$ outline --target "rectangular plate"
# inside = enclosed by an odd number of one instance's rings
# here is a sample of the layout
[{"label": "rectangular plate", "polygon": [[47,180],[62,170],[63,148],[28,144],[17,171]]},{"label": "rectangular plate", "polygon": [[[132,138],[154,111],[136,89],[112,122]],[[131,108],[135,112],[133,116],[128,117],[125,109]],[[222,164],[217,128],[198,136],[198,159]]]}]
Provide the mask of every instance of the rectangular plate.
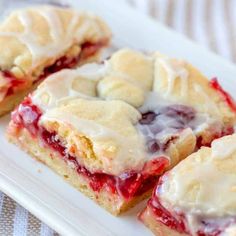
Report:
[{"label": "rectangular plate", "polygon": [[[138,235],[142,236],[151,234],[142,224],[137,221],[136,214],[143,208],[144,202],[121,217],[114,217],[77,191],[49,169],[31,158],[16,147],[8,143],[4,137],[4,133],[6,126],[9,121],[9,116],[0,119],[0,189],[10,196],[31,212],[58,232],[64,235],[94,235],[98,236],[115,235]],[[112,29],[114,34],[113,45],[120,47],[130,47],[147,51],[158,50],[171,56],[187,59],[205,73],[209,78],[217,76],[220,82],[231,94],[236,95],[236,68],[230,63],[188,40],[184,37],[168,29],[162,25],[128,7],[122,2],[115,1],[77,0],[79,1],[68,0],[69,4],[80,10],[83,9],[92,11],[104,18],[108,23]]]}]

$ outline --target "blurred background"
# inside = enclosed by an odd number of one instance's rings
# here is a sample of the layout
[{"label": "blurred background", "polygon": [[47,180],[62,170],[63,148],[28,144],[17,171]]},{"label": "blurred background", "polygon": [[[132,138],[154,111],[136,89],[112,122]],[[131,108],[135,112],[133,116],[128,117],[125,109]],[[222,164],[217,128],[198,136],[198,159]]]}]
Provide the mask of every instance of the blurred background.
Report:
[{"label": "blurred background", "polygon": [[[201,44],[206,48],[213,51],[218,54],[235,63],[236,61],[236,0],[120,0],[136,10],[148,15],[159,21],[165,25]],[[35,236],[39,235],[44,236],[58,235],[55,232],[11,199],[4,194],[0,192],[0,235],[10,235],[21,236],[26,235]],[[9,8],[23,5],[27,3],[32,3],[36,4],[41,3],[47,3],[58,4],[59,0],[0,0],[0,18],[4,16]],[[113,0],[108,1],[114,1],[114,4],[119,4],[119,1]],[[66,0],[62,0],[61,3],[66,5]],[[80,0],[73,0],[78,2]]]},{"label": "blurred background", "polygon": [[[152,17],[167,26],[199,43],[205,47],[213,51],[231,61],[235,63],[236,61],[236,0],[106,0],[109,1],[114,1],[114,4],[119,4],[119,2],[123,2],[129,6],[139,11]],[[0,0],[0,17],[4,15],[3,13],[10,7],[15,7],[23,5],[27,3],[35,4],[42,3],[47,3],[67,5],[66,0]],[[73,0],[78,2],[81,0]]]},{"label": "blurred background", "polygon": [[122,0],[138,10],[153,17],[157,20],[203,45],[205,47],[221,55],[231,61],[236,62],[236,0]]}]

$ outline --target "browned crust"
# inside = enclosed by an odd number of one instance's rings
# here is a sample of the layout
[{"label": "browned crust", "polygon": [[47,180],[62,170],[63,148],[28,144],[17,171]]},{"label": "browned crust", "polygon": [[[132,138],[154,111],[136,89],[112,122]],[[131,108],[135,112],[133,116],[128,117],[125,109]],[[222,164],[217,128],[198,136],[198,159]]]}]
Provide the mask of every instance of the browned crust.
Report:
[{"label": "browned crust", "polygon": [[[40,161],[52,169],[58,174],[64,177],[67,182],[72,185],[81,192],[101,206],[114,215],[118,215],[134,206],[139,202],[144,199],[150,196],[152,189],[146,192],[140,196],[134,198],[127,202],[117,194],[112,194],[104,189],[102,189],[99,193],[92,190],[87,179],[82,175],[78,174],[77,171],[69,167],[64,160],[60,157],[58,153],[44,147],[44,148],[40,146],[37,138],[33,138],[26,129],[21,129],[17,135],[12,135],[8,132],[7,134],[9,141],[17,145],[22,149],[28,153],[33,157],[39,161]],[[12,128],[9,126],[9,130]]]},{"label": "browned crust", "polygon": [[145,225],[147,227],[157,236],[188,236],[188,234],[182,233],[180,233],[172,229],[160,222],[161,221],[156,220],[155,216],[152,210],[148,205],[145,209],[141,212],[139,217],[140,219]]},{"label": "browned crust", "polygon": [[0,102],[0,117],[6,114],[10,111],[14,109],[23,99],[26,95],[33,91],[38,85],[41,82],[38,82],[33,85],[33,86],[22,89],[22,90],[15,93],[4,98],[4,100]]},{"label": "browned crust", "polygon": [[[37,88],[37,86],[45,79],[43,79],[35,83],[31,86],[27,86],[27,88],[17,91],[13,94],[6,97],[0,102],[0,117],[8,113],[14,109],[23,99],[24,97]],[[95,61],[98,61],[99,57],[101,53],[102,47],[98,52],[91,56],[87,58],[80,62],[79,63],[78,65],[81,65]]]}]

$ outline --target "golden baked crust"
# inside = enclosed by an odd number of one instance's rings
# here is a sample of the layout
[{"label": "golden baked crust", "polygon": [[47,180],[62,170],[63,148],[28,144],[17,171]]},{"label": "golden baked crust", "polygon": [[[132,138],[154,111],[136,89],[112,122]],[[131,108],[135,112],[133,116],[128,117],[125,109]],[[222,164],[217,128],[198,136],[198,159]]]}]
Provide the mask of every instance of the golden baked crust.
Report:
[{"label": "golden baked crust", "polygon": [[[0,102],[5,103],[4,99],[13,94],[19,94],[19,97],[15,96],[11,96],[11,104],[17,104],[23,91],[30,92],[32,86],[40,80],[44,79],[47,75],[66,67],[70,68],[83,63],[96,60],[102,48],[108,45],[111,35],[109,28],[100,18],[92,14],[84,12],[77,12],[71,9],[62,8],[51,6],[38,6],[15,11],[0,24]],[[6,106],[0,113],[2,115],[12,109],[12,106]]]},{"label": "golden baked crust", "polygon": [[184,233],[180,233],[168,227],[155,219],[155,216],[150,207],[148,207],[140,213],[139,217],[140,219],[145,225],[147,227],[157,236],[188,236],[188,235]]},{"label": "golden baked crust", "polygon": [[17,139],[10,137],[10,141],[15,144],[28,153],[37,160],[45,164],[52,169],[62,177],[70,184],[112,214],[116,216],[128,210],[144,199],[151,195],[151,190],[146,190],[143,194],[134,197],[128,201],[123,199],[122,197],[117,194],[112,194],[104,188],[98,192],[93,191],[91,187],[87,178],[81,174],[78,174],[76,170],[72,168],[65,162],[57,152],[53,152],[49,149],[46,149],[39,145],[39,140],[35,139],[32,140],[32,136],[26,129],[22,129],[18,135],[22,138]]},{"label": "golden baked crust", "polygon": [[[194,235],[198,232],[209,233],[220,231],[221,235],[235,235],[236,229],[234,220],[236,213],[236,184],[235,180],[236,166],[236,134],[223,137],[212,142],[211,148],[207,147],[203,147],[198,151],[192,154],[186,158],[167,173],[163,177],[153,194],[152,198],[148,204],[147,208],[140,214],[140,219],[157,235],[160,233],[171,235],[187,235],[181,234],[167,226],[163,225],[161,219],[157,217],[152,209],[160,203],[162,207],[158,208],[166,211],[174,217],[177,208],[177,214],[183,217],[186,231]],[[208,223],[212,226],[207,228]]]},{"label": "golden baked crust", "polygon": [[[98,16],[83,12],[79,13],[71,9],[62,8],[51,6],[39,6],[37,7],[24,9],[13,12],[0,26],[0,52],[1,50],[0,66],[1,70],[10,70],[12,73],[17,75],[17,72],[33,76],[39,73],[35,70],[39,70],[63,55],[68,54],[76,53],[81,50],[81,45],[86,42],[96,43],[103,41],[108,43],[111,35],[110,31],[104,22]],[[7,43],[8,47],[4,47]]]},{"label": "golden baked crust", "polygon": [[45,111],[51,108],[53,108],[65,103],[73,99],[80,97],[80,98],[93,99],[96,97],[96,86],[97,82],[94,78],[90,79],[81,73],[79,73],[79,69],[74,70],[66,69],[62,70],[62,71],[55,73],[49,77],[39,85],[37,89],[34,93],[32,97],[34,102],[34,104],[38,105],[41,109]]},{"label": "golden baked crust", "polygon": [[152,91],[157,92],[161,99],[167,100],[173,103],[188,105],[195,108],[199,113],[208,114],[209,116],[219,120],[229,126],[235,123],[236,117],[235,113],[226,103],[218,91],[212,88],[207,78],[198,70],[188,63],[182,60],[172,59],[158,53],[151,55],[145,55],[130,49],[123,49],[112,55],[112,56],[106,63],[109,68],[107,74],[98,82],[98,94],[101,98],[108,99],[117,99],[122,100],[136,107],[140,107],[144,104],[148,91]]},{"label": "golden baked crust", "polygon": [[8,96],[4,99],[1,101],[0,99],[0,116],[4,115],[5,114],[14,109],[24,98],[24,97],[28,95],[28,93],[32,91],[37,88],[37,87],[39,83],[35,83],[32,87],[19,90],[17,93],[13,94],[12,94]]},{"label": "golden baked crust", "polygon": [[185,158],[193,152],[196,148],[196,137],[190,128],[187,128],[180,132],[177,139],[172,142],[167,150],[166,149],[167,154],[170,158],[170,166],[167,168],[170,169],[180,162],[181,160]]},{"label": "golden baked crust", "polygon": [[98,95],[102,98],[111,100],[116,99],[122,100],[136,107],[140,107],[144,102],[145,98],[145,94],[152,89],[153,75],[153,63],[151,58],[133,50],[129,49],[122,49],[112,55],[110,59],[107,63],[109,67],[109,71],[99,83],[98,86]]},{"label": "golden baked crust", "polygon": [[[223,137],[212,142],[212,148],[204,147],[197,152],[189,156],[170,171],[166,180],[162,185],[163,193],[160,197],[165,201],[169,202],[173,205],[182,208],[183,206],[186,211],[190,210],[197,210],[204,214],[208,214],[208,210],[211,209],[211,214],[220,217],[226,215],[231,215],[236,214],[236,187],[235,183],[236,163],[236,134]],[[223,180],[224,184],[220,182]]]},{"label": "golden baked crust", "polygon": [[[76,100],[69,100],[67,104],[48,111],[42,116],[40,124],[50,132],[56,132],[59,136],[64,141],[69,153],[78,157],[78,161],[89,170],[92,172],[99,171],[115,175],[123,174],[125,170],[141,170],[144,164],[144,145],[143,140],[133,125],[137,123],[140,117],[140,113],[129,105],[121,101],[111,101],[75,99]],[[128,152],[129,148],[132,152]]]},{"label": "golden baked crust", "polygon": [[208,114],[212,117],[216,117],[222,120],[224,124],[231,125],[235,123],[236,115],[232,110],[225,102],[217,91],[211,87],[208,79],[197,69],[187,62],[182,60],[172,59],[158,53],[155,53],[155,77],[153,86],[153,90],[159,93],[161,97],[166,98],[171,101],[175,103],[185,104],[195,108],[199,113],[204,113]]}]

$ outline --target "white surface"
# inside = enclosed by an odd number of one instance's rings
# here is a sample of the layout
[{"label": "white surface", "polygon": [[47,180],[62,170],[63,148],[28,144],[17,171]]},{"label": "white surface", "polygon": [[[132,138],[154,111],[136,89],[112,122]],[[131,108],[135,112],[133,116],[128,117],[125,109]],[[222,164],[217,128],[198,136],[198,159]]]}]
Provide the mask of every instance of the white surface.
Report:
[{"label": "white surface", "polygon": [[148,15],[152,15],[156,19],[173,28],[177,31],[188,36],[202,45],[207,48],[209,48],[228,59],[236,62],[236,46],[234,42],[236,41],[236,1],[232,0],[212,0],[208,1],[204,0],[178,0],[174,1],[162,0],[122,0],[129,3],[138,10]]},{"label": "white surface", "polygon": [[[66,183],[58,176],[46,167],[32,159],[13,145],[8,144],[4,136],[4,130],[10,117],[5,117],[0,120],[0,189],[13,198],[30,211],[53,228],[58,232],[64,235],[94,235],[98,236],[115,235],[142,236],[151,234],[143,225],[136,220],[136,214],[142,206],[137,207],[121,217],[113,217]],[[80,9],[88,9],[102,16],[109,24],[112,27],[114,35],[114,45],[131,47],[147,51],[158,50],[173,56],[184,58],[190,61],[201,69],[208,77],[218,76],[220,83],[232,94],[236,95],[236,68],[231,64],[189,41],[182,36],[176,34],[153,21],[147,17],[133,10],[126,7],[121,3],[117,4],[109,1],[83,0],[76,1],[70,0],[71,4]]]}]

